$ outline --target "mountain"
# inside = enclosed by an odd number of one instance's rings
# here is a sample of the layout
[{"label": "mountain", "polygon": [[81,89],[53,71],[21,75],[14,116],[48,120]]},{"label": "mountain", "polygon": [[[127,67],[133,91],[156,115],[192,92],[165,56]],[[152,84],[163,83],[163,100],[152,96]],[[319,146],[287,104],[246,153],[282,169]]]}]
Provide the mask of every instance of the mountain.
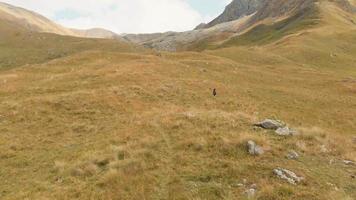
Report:
[{"label": "mountain", "polygon": [[121,38],[116,34],[107,30],[98,28],[86,30],[80,30],[70,29],[57,24],[48,19],[43,16],[31,11],[18,7],[8,4],[0,2],[0,19],[5,20],[25,29],[36,32],[40,32],[53,33],[61,35],[75,36],[77,37],[100,38]]},{"label": "mountain", "polygon": [[101,29],[79,30],[69,29],[52,22],[44,17],[33,12],[17,7],[12,6],[8,4],[0,3],[0,70],[5,69],[22,66],[27,64],[42,63],[52,60],[62,58],[70,55],[88,51],[124,52],[128,53],[133,52],[139,52],[144,53],[150,51],[129,42],[125,41],[119,36],[112,32]]},{"label": "mountain", "polygon": [[225,9],[225,11],[219,16],[208,24],[202,24],[195,29],[208,28],[209,28],[218,24],[231,21],[236,20],[244,16],[250,15],[254,13],[260,9],[267,0],[233,0]]},{"label": "mountain", "polygon": [[[324,13],[325,7],[320,6],[326,4],[342,10],[338,15],[342,18],[348,17],[352,19],[355,14],[355,2],[346,0],[254,0],[234,0],[226,8],[222,14],[208,24],[200,24],[195,30],[179,33],[173,33],[175,32],[146,35],[126,35],[125,38],[133,42],[136,42],[145,46],[163,50],[175,51],[180,50],[203,50],[207,48],[214,48],[218,47],[223,43],[231,39],[235,39],[247,32],[254,30],[255,34],[245,34],[251,36],[256,35],[256,29],[263,27],[278,26],[278,24],[285,24],[281,36],[283,36],[294,33],[296,26],[306,31],[313,25],[324,25],[320,21],[327,18],[328,15],[332,15],[332,13]],[[259,31],[259,38],[268,37],[267,32]],[[273,30],[276,32],[281,32],[281,30]],[[268,35],[274,31],[271,29]],[[344,22],[347,24],[348,18]],[[350,29],[354,26],[351,24]],[[305,27],[301,27],[304,23]]]}]

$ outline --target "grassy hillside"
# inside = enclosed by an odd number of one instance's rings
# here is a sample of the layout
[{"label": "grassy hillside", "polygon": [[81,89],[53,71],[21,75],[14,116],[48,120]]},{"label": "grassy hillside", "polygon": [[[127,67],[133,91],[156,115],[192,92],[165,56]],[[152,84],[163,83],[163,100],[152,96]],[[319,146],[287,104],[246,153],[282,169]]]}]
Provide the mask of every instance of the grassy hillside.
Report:
[{"label": "grassy hillside", "polygon": [[55,35],[55,34],[31,32],[20,27],[18,27],[5,20],[0,20],[0,69],[15,67],[27,64],[38,63],[42,63],[54,59],[63,57],[80,52],[91,50],[104,50],[110,52],[149,52],[148,50],[123,42],[107,39],[92,39]]},{"label": "grassy hillside", "polygon": [[[254,183],[257,189],[256,199],[352,199],[356,198],[355,181],[350,177],[356,172],[354,167],[343,164],[341,159],[355,159],[355,147],[353,140],[356,121],[355,75],[347,75],[302,67],[273,54],[257,56],[255,51],[235,49],[233,54],[252,59],[233,60],[201,53],[164,53],[162,57],[149,55],[100,51],[85,52],[59,59],[40,65],[34,65],[2,71],[0,77],[0,108],[1,122],[0,131],[1,199],[227,199],[245,199],[244,191]],[[288,138],[275,136],[272,132],[254,129],[252,124],[267,117],[281,119],[300,131],[301,135]],[[285,167],[307,178],[301,185],[293,186],[275,177],[271,171],[277,167]],[[266,149],[266,153],[259,157],[249,156],[245,146],[248,139],[253,139]],[[302,154],[298,161],[288,160],[284,157],[291,148]],[[218,96],[214,98],[211,94],[212,87],[217,88]]]},{"label": "grassy hillside", "polygon": [[254,27],[250,30],[243,34],[232,38],[225,42],[219,47],[229,47],[239,45],[237,46],[246,45],[262,45],[277,41],[288,35],[290,35],[303,30],[317,26],[319,21],[318,10],[316,9],[309,9],[311,10],[304,11],[293,16],[276,23],[268,25],[264,24],[260,24]]},{"label": "grassy hillside", "polygon": [[[248,199],[246,191],[252,188],[257,189],[253,199],[264,200],[333,200],[337,199],[348,200],[356,199],[355,165],[345,163],[344,160],[356,161],[356,38],[353,17],[329,3],[319,5],[321,9],[318,25],[295,19],[262,28],[264,34],[256,27],[254,35],[246,35],[223,48],[198,52],[158,53],[111,40],[92,40],[26,32],[3,22],[0,26],[0,199],[8,200],[27,199],[118,199]],[[252,124],[267,118],[282,120],[300,133],[296,136],[288,137],[278,136],[272,131],[256,128]],[[276,177],[272,170],[279,167],[286,168],[305,178],[300,184],[293,185]],[[253,140],[266,151],[262,156],[250,156],[246,147],[247,140]],[[301,154],[298,160],[290,160],[285,157],[291,149]],[[212,88],[217,88],[217,97],[212,96]]]}]

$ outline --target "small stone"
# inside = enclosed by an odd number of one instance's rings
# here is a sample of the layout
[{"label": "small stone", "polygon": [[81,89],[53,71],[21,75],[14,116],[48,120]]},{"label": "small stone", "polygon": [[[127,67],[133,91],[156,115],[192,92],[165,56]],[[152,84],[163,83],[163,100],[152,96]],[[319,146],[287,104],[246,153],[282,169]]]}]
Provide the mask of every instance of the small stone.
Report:
[{"label": "small stone", "polygon": [[256,194],[256,190],[252,188],[247,190],[246,189],[245,193],[248,199],[250,199],[254,198]]},{"label": "small stone", "polygon": [[323,153],[328,153],[329,151],[329,149],[325,146],[327,145],[321,145],[320,147],[320,151]]},{"label": "small stone", "polygon": [[281,168],[278,168],[273,170],[274,174],[278,176],[280,178],[287,181],[291,184],[295,185],[304,179],[303,177],[299,177],[293,172],[289,170]]},{"label": "small stone", "polygon": [[291,129],[288,127],[282,127],[284,128],[279,128],[274,132],[278,135],[283,136],[290,136],[297,135],[297,132],[296,131]]},{"label": "small stone", "polygon": [[294,160],[298,159],[299,157],[299,155],[296,151],[292,150],[290,151],[289,152],[286,157],[289,159]]},{"label": "small stone", "polygon": [[235,183],[231,185],[234,187],[243,187],[245,185],[241,183]]},{"label": "small stone", "polygon": [[348,160],[343,160],[343,163],[346,165],[356,165],[356,163],[352,161]]},{"label": "small stone", "polygon": [[267,119],[263,121],[256,124],[254,125],[260,127],[261,127],[265,129],[277,130],[278,128],[282,128],[284,127],[284,123],[276,120]]},{"label": "small stone", "polygon": [[261,148],[263,147],[258,146],[254,141],[251,140],[247,142],[248,151],[250,155],[262,155],[264,152],[265,151]]}]

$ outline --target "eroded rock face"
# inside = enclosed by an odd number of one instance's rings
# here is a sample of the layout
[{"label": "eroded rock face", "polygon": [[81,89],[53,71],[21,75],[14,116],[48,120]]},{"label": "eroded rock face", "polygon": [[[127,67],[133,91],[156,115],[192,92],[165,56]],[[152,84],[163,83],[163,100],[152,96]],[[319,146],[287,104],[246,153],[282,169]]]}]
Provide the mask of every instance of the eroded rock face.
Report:
[{"label": "eroded rock face", "polygon": [[209,23],[203,26],[198,27],[196,27],[200,29],[203,28],[209,28],[218,24],[235,20],[240,18],[244,16],[250,15],[254,13],[262,7],[262,5],[268,0],[233,0],[225,9],[225,11],[219,16],[215,19]]},{"label": "eroded rock face", "polygon": [[295,185],[303,180],[305,178],[297,176],[295,173],[289,170],[281,168],[278,168],[273,170],[274,174],[280,178],[287,181],[289,183]]}]

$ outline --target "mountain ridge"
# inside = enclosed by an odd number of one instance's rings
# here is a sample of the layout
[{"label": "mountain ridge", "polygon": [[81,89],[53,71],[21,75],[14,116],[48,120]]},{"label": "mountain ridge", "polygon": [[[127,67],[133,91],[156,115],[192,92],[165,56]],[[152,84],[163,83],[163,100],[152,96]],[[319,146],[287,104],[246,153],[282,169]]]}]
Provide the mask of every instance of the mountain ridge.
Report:
[{"label": "mountain ridge", "polygon": [[8,21],[15,24],[19,27],[32,31],[39,32],[53,33],[61,35],[65,35],[78,37],[97,38],[105,38],[120,39],[119,35],[111,31],[104,29],[98,28],[94,28],[86,30],[74,29],[67,28],[54,22],[43,16],[39,14],[29,10],[19,7],[11,5],[6,3],[0,2],[0,19]]},{"label": "mountain ridge", "polygon": [[218,24],[222,23],[236,20],[244,16],[253,14],[255,12],[262,7],[264,3],[267,0],[234,0],[228,5],[227,5],[223,13],[221,14],[210,22],[206,24],[201,24],[195,29],[209,28]]},{"label": "mountain ridge", "polygon": [[[355,7],[347,0],[272,0],[268,1],[262,0],[234,0],[227,6],[225,11],[219,16],[208,24],[200,24],[195,30],[177,33],[176,32],[149,34],[130,34],[125,36],[125,39],[148,47],[160,50],[176,51],[185,50],[203,50],[211,46],[220,46],[216,43],[221,43],[231,38],[236,37],[253,28],[262,24],[273,24],[295,16],[300,16],[295,20],[300,20],[311,15],[307,14],[312,12],[315,17],[321,8],[318,4],[323,3],[332,4],[343,9],[343,12],[354,14],[355,12]],[[242,6],[243,7],[233,7],[236,6]],[[236,11],[242,11],[240,13]],[[315,23],[318,23],[316,19]]]}]

